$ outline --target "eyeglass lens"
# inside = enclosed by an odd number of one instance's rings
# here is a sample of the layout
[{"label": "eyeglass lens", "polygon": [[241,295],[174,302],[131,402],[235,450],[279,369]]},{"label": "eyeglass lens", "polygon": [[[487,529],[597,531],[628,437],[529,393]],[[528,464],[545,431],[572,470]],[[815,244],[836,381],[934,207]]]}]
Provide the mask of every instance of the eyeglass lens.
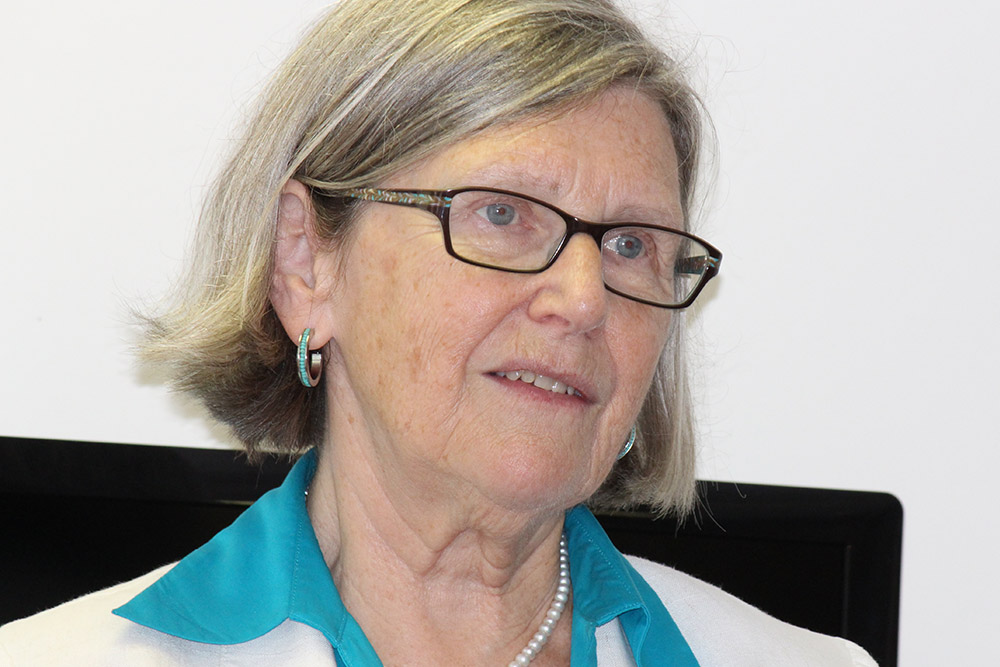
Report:
[{"label": "eyeglass lens", "polygon": [[[535,271],[547,266],[560,247],[568,227],[562,215],[547,206],[515,196],[486,191],[464,191],[454,195],[450,206],[449,221],[452,250],[464,259],[498,268],[522,271]],[[621,226],[608,229],[601,241],[603,277],[609,287],[624,294],[663,305],[675,305],[684,302],[696,289],[709,264],[709,250],[698,242],[668,230],[633,226]]]}]

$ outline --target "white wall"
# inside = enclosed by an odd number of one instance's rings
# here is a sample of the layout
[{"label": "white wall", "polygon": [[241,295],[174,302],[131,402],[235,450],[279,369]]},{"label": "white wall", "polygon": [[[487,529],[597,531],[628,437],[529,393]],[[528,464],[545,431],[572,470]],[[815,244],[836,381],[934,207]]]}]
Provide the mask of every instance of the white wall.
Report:
[{"label": "white wall", "polygon": [[905,509],[900,665],[992,665],[991,639],[1000,623],[996,493],[1000,438],[995,427],[1000,399],[1000,286],[994,252],[1000,244],[998,188],[1000,56],[994,32],[1000,9],[989,3],[817,2],[686,0],[678,6],[703,33],[702,52],[708,54],[708,102],[718,128],[722,155],[716,204],[705,231],[726,253],[716,299],[703,311],[705,386],[703,475],[710,478],[883,490],[899,496]]},{"label": "white wall", "polygon": [[[633,0],[648,25],[672,24],[673,38],[694,46],[705,96],[717,126],[721,156],[715,199],[701,231],[726,252],[722,275],[697,315],[703,478],[891,491],[906,509],[901,665],[983,664],[1000,621],[994,484],[1000,443],[992,425],[999,396],[1000,358],[995,341],[1000,319],[994,249],[999,246],[997,53],[992,27],[1000,17],[997,6],[967,0],[921,8],[896,0],[877,3],[759,2],[676,0],[664,10],[658,0]],[[224,447],[224,435],[131,366],[125,301],[160,294],[178,269],[200,197],[243,104],[322,2],[315,0],[231,3],[60,1],[8,8],[0,28],[0,62],[5,63],[0,111],[0,174],[5,216],[0,254],[3,318],[0,327],[0,435]]]}]

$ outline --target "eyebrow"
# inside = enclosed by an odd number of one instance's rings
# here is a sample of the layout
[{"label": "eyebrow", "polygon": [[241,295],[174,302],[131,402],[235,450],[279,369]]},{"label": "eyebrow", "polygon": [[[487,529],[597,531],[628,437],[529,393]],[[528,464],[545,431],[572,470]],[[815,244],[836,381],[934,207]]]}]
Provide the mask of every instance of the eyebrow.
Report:
[{"label": "eyebrow", "polygon": [[[494,187],[533,196],[557,206],[553,199],[558,199],[568,179],[564,169],[547,162],[543,154],[527,154],[516,162],[493,162],[468,174],[464,187]],[[591,221],[598,224],[639,223],[647,222],[680,229],[684,229],[683,217],[679,209],[674,211],[627,203],[619,211],[612,219]],[[578,212],[566,210],[570,215],[578,215]]]},{"label": "eyebrow", "polygon": [[467,177],[467,186],[487,186],[513,190],[533,195],[537,193],[540,198],[546,195],[558,195],[562,191],[565,178],[560,172],[564,171],[550,165],[542,170],[534,167],[543,161],[532,156],[527,166],[522,161],[516,164],[512,163],[495,162],[472,172]]}]

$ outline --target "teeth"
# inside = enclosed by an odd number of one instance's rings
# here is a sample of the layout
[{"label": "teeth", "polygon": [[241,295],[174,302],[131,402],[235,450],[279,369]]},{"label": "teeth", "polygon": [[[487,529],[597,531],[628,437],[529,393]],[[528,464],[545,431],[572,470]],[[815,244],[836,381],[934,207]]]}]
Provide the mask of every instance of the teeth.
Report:
[{"label": "teeth", "polygon": [[494,375],[506,378],[513,381],[519,380],[526,383],[531,384],[539,388],[556,393],[572,395],[582,397],[581,393],[571,386],[569,386],[560,381],[538,374],[525,370],[519,370],[515,371],[499,372]]},{"label": "teeth", "polygon": [[556,381],[552,379],[542,375],[536,375],[535,379],[533,383],[536,387],[550,391],[554,391]]}]

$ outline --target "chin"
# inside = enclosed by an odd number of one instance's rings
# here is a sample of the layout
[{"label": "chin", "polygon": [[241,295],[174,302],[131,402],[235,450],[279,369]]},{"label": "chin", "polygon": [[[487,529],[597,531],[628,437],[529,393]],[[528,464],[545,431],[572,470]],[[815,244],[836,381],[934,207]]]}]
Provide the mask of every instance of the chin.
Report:
[{"label": "chin", "polygon": [[544,511],[562,511],[583,502],[599,487],[600,482],[591,480],[589,465],[578,461],[576,466],[567,464],[565,457],[539,457],[537,449],[528,456],[519,456],[513,453],[509,454],[486,483],[489,488],[488,494],[499,505],[513,511],[523,512]]}]

